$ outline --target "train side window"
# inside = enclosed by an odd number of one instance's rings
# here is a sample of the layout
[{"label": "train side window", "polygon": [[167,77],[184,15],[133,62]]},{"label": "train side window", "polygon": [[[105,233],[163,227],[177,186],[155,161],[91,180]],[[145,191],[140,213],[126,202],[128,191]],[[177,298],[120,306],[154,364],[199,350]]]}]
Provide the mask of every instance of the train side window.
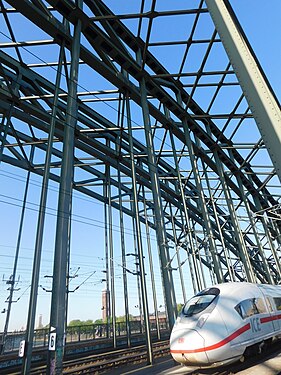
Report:
[{"label": "train side window", "polygon": [[273,299],[277,310],[281,310],[281,298],[279,297],[274,297]]},{"label": "train side window", "polygon": [[245,317],[245,312],[241,304],[239,304],[235,306],[235,309],[241,317],[243,320]]},{"label": "train side window", "polygon": [[254,314],[253,309],[253,305],[251,302],[251,300],[244,300],[236,306],[235,305],[235,309],[239,314],[242,318],[243,319],[244,319]]},{"label": "train side window", "polygon": [[256,308],[256,306],[254,304],[252,299],[248,299],[244,301],[242,301],[242,305],[245,310],[246,316],[247,317],[251,316],[257,313]]},{"label": "train side window", "polygon": [[274,310],[272,305],[271,298],[268,296],[266,296],[266,303],[268,307],[269,311],[269,312],[273,312]]},{"label": "train side window", "polygon": [[262,300],[258,298],[259,299],[251,298],[253,299],[248,299],[241,302],[237,305],[236,304],[235,309],[243,319],[244,319],[253,315],[265,312],[266,310]]},{"label": "train side window", "polygon": [[258,313],[266,313],[266,308],[264,302],[262,298],[255,298],[254,301],[254,303],[257,309]]}]

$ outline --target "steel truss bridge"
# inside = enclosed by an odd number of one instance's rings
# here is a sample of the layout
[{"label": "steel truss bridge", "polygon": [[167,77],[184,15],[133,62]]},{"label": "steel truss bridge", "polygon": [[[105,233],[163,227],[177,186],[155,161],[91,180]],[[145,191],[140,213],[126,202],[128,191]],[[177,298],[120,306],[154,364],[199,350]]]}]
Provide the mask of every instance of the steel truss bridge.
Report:
[{"label": "steel truss bridge", "polygon": [[[104,284],[100,288],[108,290],[104,309],[113,326],[113,343],[116,339],[117,294],[121,295],[123,309],[127,322],[132,311],[131,287],[138,292],[140,314],[143,318],[148,345],[148,357],[151,361],[149,315],[153,310],[157,320],[159,301],[163,298],[169,323],[173,324],[176,314],[176,304],[185,301],[189,295],[211,284],[232,281],[245,281],[278,284],[280,280],[280,165],[280,106],[231,7],[228,0],[186,1],[184,9],[175,2],[147,1],[117,2],[106,0],[0,0],[1,39],[0,62],[0,165],[22,172],[26,184],[17,223],[13,225],[14,236],[17,240],[15,247],[10,250],[11,268],[3,338],[3,351],[16,292],[20,260],[26,254],[19,244],[25,230],[35,239],[29,271],[28,307],[24,362],[24,372],[28,373],[40,286],[42,282],[44,243],[50,186],[55,187],[57,207],[53,228],[55,243],[50,259],[53,265],[50,293],[50,336],[54,342],[50,355],[49,372],[61,369],[66,312],[71,313],[70,290],[72,245],[78,209],[75,196],[83,197],[88,202],[99,202],[95,211],[91,205],[83,220],[97,220],[102,250],[95,235],[91,244],[93,254],[102,253],[104,261]],[[41,189],[36,199],[36,219],[29,226],[24,216],[29,203],[28,192],[33,177]],[[128,250],[136,262],[135,269],[130,268]],[[116,281],[116,269],[121,273],[121,281]],[[117,268],[115,260],[118,256],[120,260]],[[157,272],[162,276],[155,280]]]}]

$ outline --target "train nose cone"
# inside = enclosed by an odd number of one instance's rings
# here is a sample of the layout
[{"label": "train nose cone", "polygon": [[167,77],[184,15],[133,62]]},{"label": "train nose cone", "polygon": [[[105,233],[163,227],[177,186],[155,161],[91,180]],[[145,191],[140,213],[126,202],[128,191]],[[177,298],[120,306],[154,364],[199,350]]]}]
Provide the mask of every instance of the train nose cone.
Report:
[{"label": "train nose cone", "polygon": [[205,365],[209,363],[208,359],[205,352],[205,346],[203,337],[194,329],[178,329],[172,331],[170,342],[170,351],[175,361],[187,365]]}]

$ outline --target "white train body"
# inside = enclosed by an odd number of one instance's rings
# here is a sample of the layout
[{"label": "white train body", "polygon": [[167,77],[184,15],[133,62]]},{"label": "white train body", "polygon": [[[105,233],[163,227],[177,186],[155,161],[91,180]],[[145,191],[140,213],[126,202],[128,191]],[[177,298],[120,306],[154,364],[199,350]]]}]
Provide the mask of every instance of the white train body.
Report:
[{"label": "white train body", "polygon": [[170,351],[175,361],[189,366],[193,365],[201,367],[218,366],[234,362],[242,358],[246,349],[256,344],[262,343],[275,337],[281,336],[281,286],[233,282],[233,283],[218,284],[199,293],[186,303],[175,323],[170,338]]}]

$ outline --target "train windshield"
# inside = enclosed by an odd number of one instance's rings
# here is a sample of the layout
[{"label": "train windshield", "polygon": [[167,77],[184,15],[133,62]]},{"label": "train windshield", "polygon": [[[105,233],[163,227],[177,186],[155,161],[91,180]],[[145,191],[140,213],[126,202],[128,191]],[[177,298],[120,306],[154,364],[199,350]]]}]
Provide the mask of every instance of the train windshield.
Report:
[{"label": "train windshield", "polygon": [[220,292],[218,288],[209,288],[199,293],[188,301],[183,308],[182,312],[185,316],[189,317],[199,313],[205,310],[215,299],[219,294],[219,292]]}]

